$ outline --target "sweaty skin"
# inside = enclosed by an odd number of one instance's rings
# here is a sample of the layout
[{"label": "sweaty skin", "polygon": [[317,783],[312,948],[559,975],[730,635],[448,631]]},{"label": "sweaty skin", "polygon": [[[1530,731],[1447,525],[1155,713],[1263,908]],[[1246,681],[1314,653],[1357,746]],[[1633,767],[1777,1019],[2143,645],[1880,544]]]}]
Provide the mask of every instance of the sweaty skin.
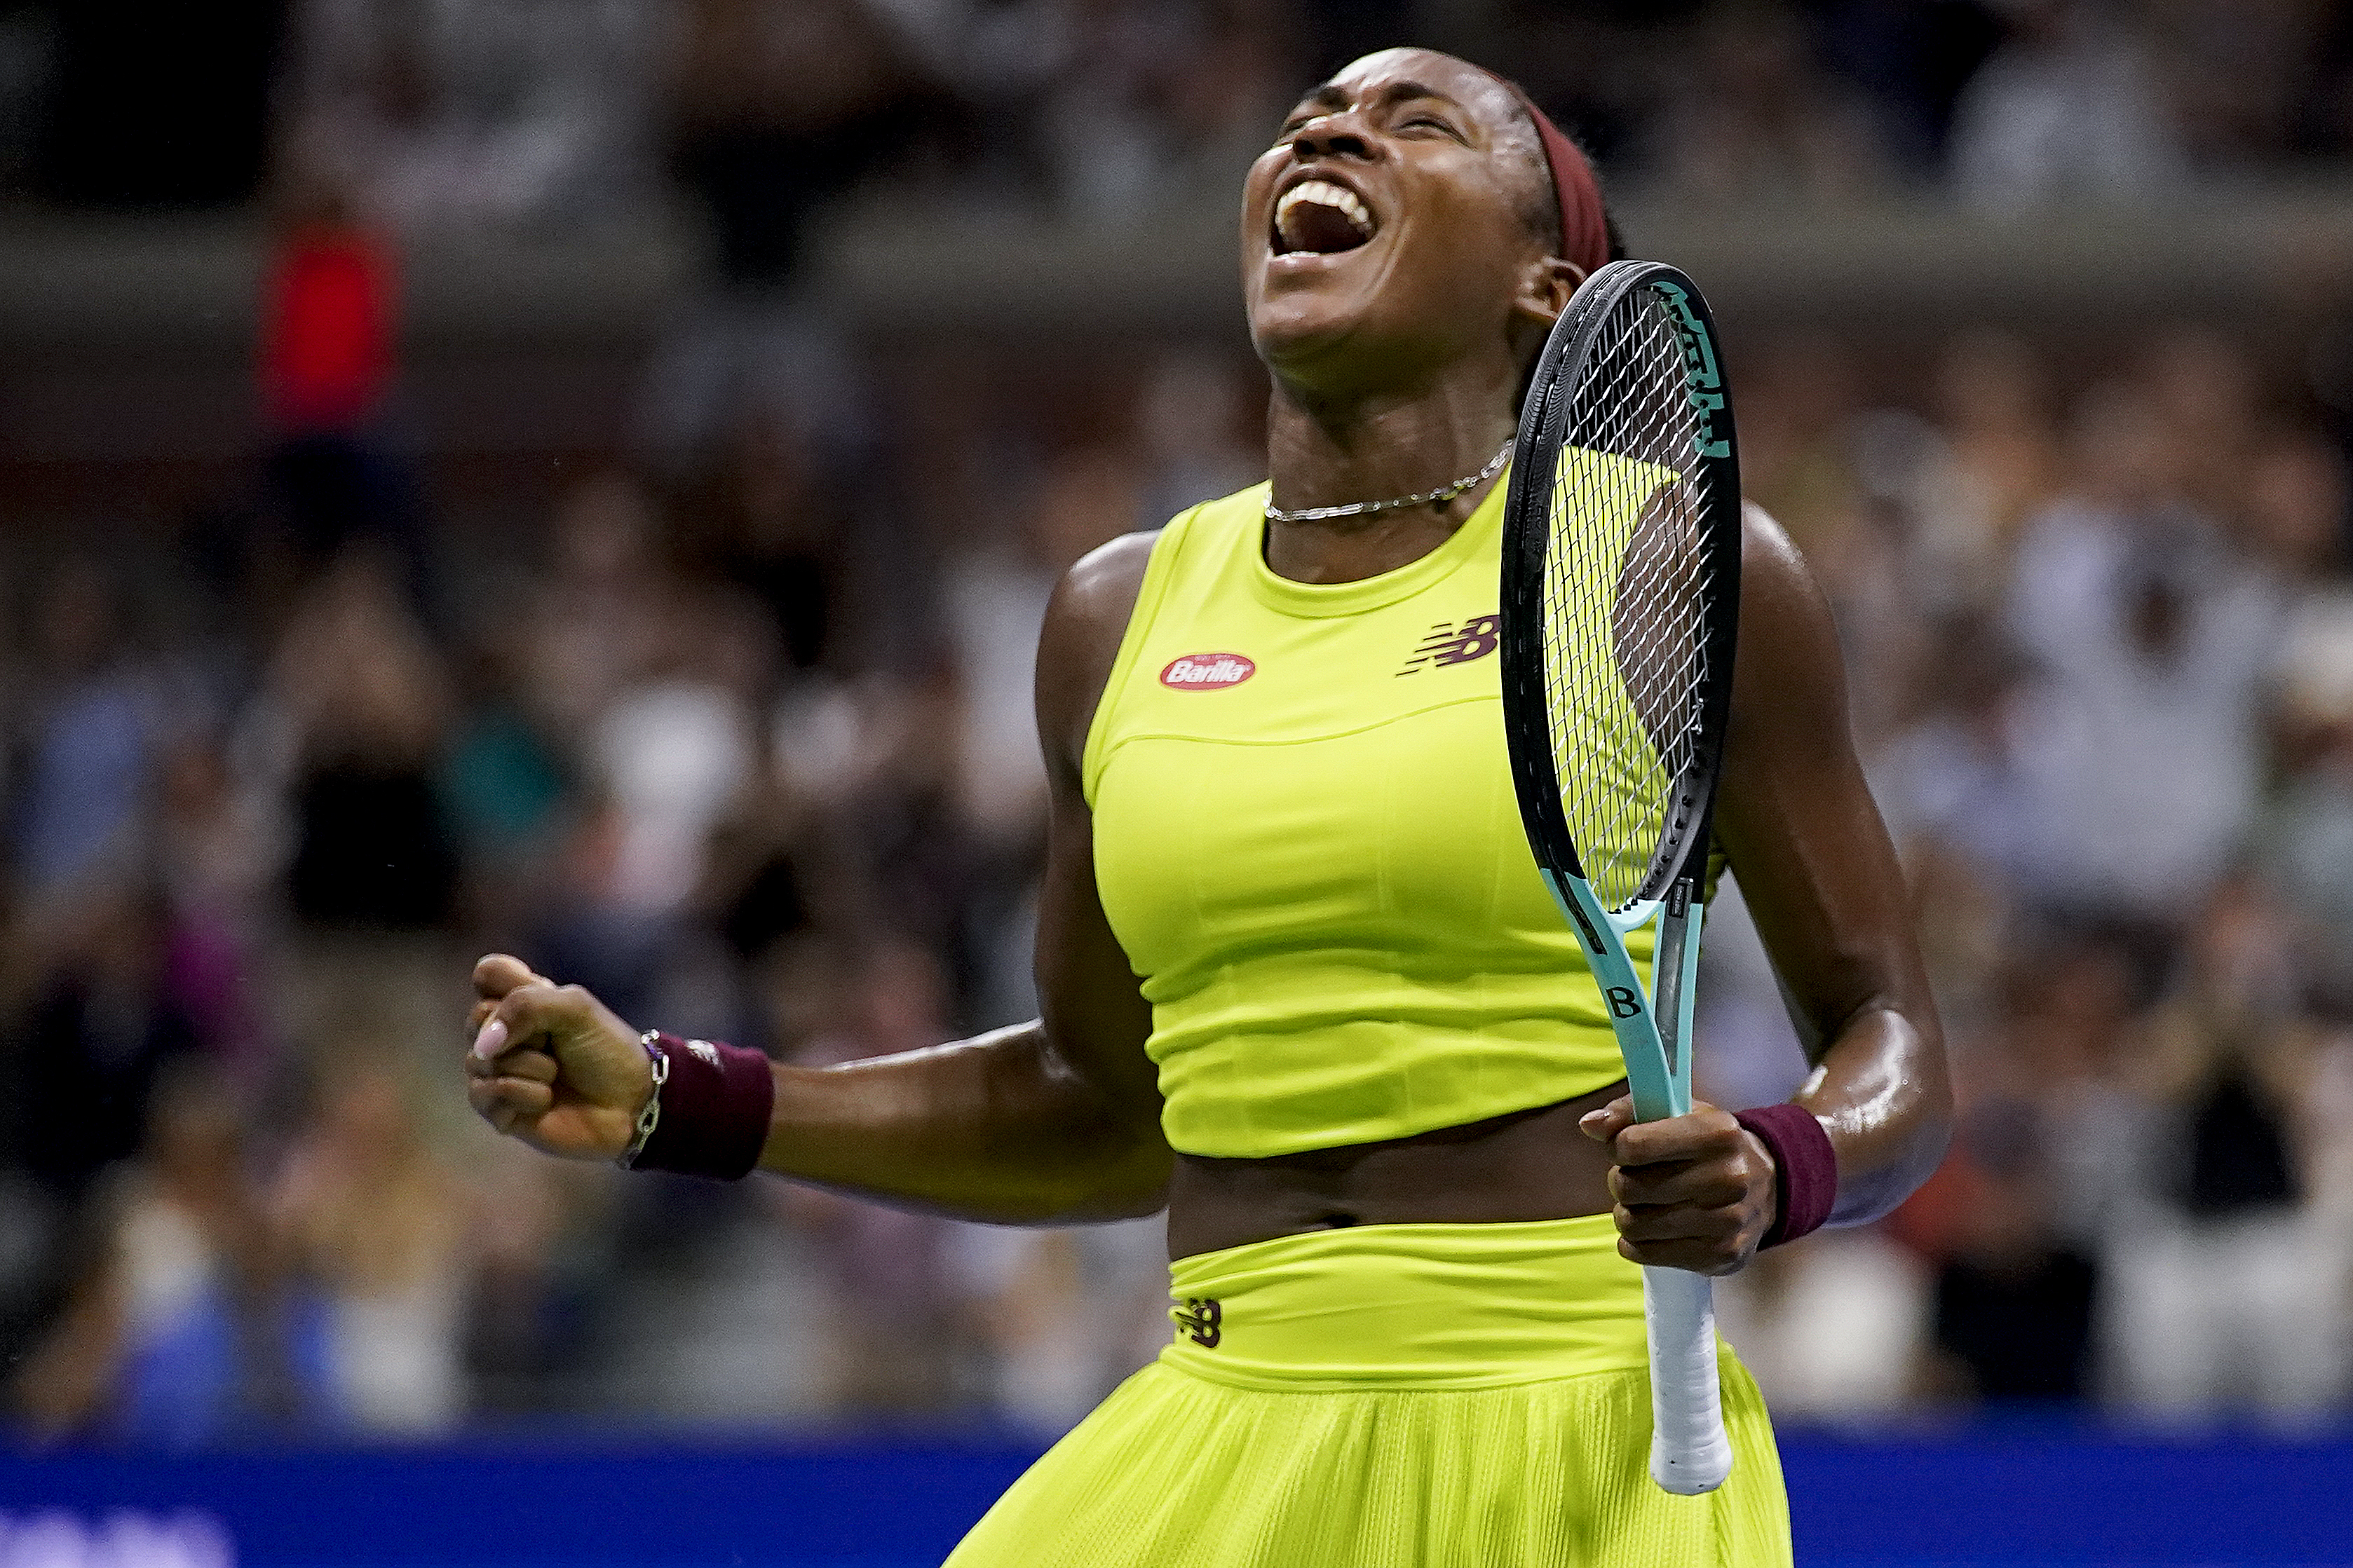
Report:
[{"label": "sweaty skin", "polygon": [[[1050,785],[1050,837],[1037,941],[1041,1019],[965,1042],[829,1068],[776,1066],[777,1099],[761,1164],[776,1173],[974,1218],[1029,1223],[1149,1214],[1166,1204],[1172,1257],[1330,1226],[1406,1221],[1498,1222],[1613,1213],[1627,1258],[1718,1275],[1743,1266],[1777,1215],[1776,1173],[1766,1147],[1719,1108],[1636,1126],[1620,1084],[1578,1100],[1400,1140],[1256,1161],[1179,1156],[1164,1141],[1145,1003],[1098,900],[1079,759],[1145,572],[1153,535],[1116,540],[1075,565],[1050,605],[1039,648],[1037,709]],[[1253,341],[1271,372],[1270,460],[1277,505],[1291,509],[1420,492],[1480,468],[1512,432],[1524,369],[1579,279],[1525,221],[1541,157],[1514,100],[1492,77],[1441,54],[1395,49],[1361,59],[1309,96],[1250,173],[1241,212],[1242,268]],[[1839,1223],[1868,1220],[1900,1203],[1941,1157],[1951,1115],[1945,1059],[1894,854],[1854,757],[1834,628],[1825,602],[1783,531],[1754,507],[1745,517],[1741,639],[1716,826],[1816,1066],[1797,1100],[1821,1119],[1840,1158]],[[652,1085],[635,1032],[577,987],[559,987],[501,954],[478,964],[469,1098],[494,1127],[553,1153],[603,1159],[618,1153]],[[1265,554],[1274,571],[1306,583],[1354,581],[1402,566],[1441,544],[1478,504],[1477,490],[1448,505],[1338,523],[1269,526]],[[1277,254],[1271,216],[1282,191],[1309,176],[1343,185],[1374,216],[1371,239],[1333,254]]]}]

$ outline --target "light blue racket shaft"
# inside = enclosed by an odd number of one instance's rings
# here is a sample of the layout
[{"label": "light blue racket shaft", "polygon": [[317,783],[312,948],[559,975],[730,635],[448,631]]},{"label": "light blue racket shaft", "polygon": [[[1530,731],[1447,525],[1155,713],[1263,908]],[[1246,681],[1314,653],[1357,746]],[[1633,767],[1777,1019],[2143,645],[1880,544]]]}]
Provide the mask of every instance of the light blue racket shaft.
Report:
[{"label": "light blue racket shaft", "polygon": [[[1664,1489],[1687,1496],[1711,1491],[1727,1478],[1734,1458],[1722,1415],[1710,1278],[1673,1268],[1644,1268],[1646,1321],[1652,1373],[1653,1436],[1651,1462],[1652,1479]],[[1660,1030],[1672,1092],[1670,1114],[1687,1114],[1692,1106],[1693,1023],[1704,907],[1687,882],[1678,882],[1663,910],[1652,971],[1658,982]]]},{"label": "light blue racket shaft", "polygon": [[[1678,882],[1663,903],[1630,910],[1625,917],[1611,917],[1583,878],[1546,873],[1546,879],[1565,914],[1584,939],[1587,959],[1609,1012],[1621,1050],[1638,1121],[1654,1121],[1688,1113],[1692,1104],[1690,1042],[1703,907],[1687,882]],[[1678,1495],[1704,1494],[1721,1485],[1731,1470],[1733,1454],[1722,1415],[1711,1281],[1706,1276],[1671,1268],[1644,1266],[1644,1295],[1653,1412],[1651,1472],[1658,1486]],[[1620,935],[1655,918],[1661,920],[1653,965],[1665,1007],[1665,1033]]]}]

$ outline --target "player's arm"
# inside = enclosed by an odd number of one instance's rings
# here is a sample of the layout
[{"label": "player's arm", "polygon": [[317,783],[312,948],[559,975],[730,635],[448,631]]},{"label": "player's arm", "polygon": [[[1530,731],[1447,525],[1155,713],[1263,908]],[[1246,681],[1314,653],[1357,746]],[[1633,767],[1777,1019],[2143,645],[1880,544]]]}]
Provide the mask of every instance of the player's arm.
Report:
[{"label": "player's arm", "polygon": [[1716,826],[1814,1069],[1794,1099],[1820,1120],[1838,1158],[1839,1187],[1831,1224],[1860,1224],[1892,1210],[1936,1168],[1948,1140],[1953,1109],[1941,1031],[1926,977],[1902,870],[1853,750],[1841,657],[1830,608],[1794,545],[1768,515],[1752,505],[1745,521],[1741,637]]},{"label": "player's arm", "polygon": [[[1050,782],[1051,820],[1037,945],[1042,1019],[937,1047],[823,1068],[773,1065],[776,1096],[759,1165],[776,1173],[974,1218],[1018,1223],[1116,1217],[1159,1208],[1173,1159],[1160,1131],[1157,1082],[1145,1050],[1150,1009],[1101,908],[1093,873],[1090,815],[1080,787],[1080,762],[1086,732],[1141,582],[1150,538],[1137,535],[1105,547],[1074,567],[1050,605],[1039,651],[1038,706]],[[498,1024],[490,1056],[470,1055],[470,1099],[491,1124],[552,1152],[597,1159],[617,1156],[653,1085],[636,1033],[578,988],[548,985],[514,960],[494,956],[477,967],[476,1029]]]},{"label": "player's arm", "polygon": [[[1853,752],[1839,647],[1827,604],[1787,535],[1758,508],[1745,515],[1740,642],[1715,826],[1779,977],[1814,1068],[1796,1100],[1820,1121],[1837,1158],[1838,1187],[1831,1224],[1861,1223],[1891,1210],[1935,1168],[1947,1140],[1952,1110],[1941,1036],[1918,953],[1900,868]],[[1685,1117],[1636,1124],[1629,1098],[1587,1116],[1583,1131],[1613,1146],[1610,1185],[1622,1253],[1639,1262],[1718,1275],[1742,1267],[1778,1215],[1779,1178],[1770,1149],[1724,1109],[1702,1104]]]}]

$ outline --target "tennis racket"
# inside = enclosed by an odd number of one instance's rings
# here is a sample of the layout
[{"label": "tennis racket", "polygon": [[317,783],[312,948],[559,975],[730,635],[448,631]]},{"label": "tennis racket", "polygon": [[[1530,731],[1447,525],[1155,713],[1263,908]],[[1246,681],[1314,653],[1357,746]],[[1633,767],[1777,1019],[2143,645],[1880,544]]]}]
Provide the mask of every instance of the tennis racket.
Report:
[{"label": "tennis racket", "polygon": [[[1500,612],[1504,715],[1518,802],[1537,866],[1578,937],[1618,1035],[1638,1121],[1690,1111],[1692,1019],[1713,802],[1725,730],[1736,636],[1741,507],[1731,416],[1709,310],[1690,279],[1665,264],[1621,260],[1600,268],[1581,285],[1546,342],[1523,410],[1506,500]],[[1651,1474],[1669,1492],[1700,1494],[1721,1484],[1733,1462],[1720,1407],[1711,1287],[1707,1277],[1670,1268],[1644,1268],[1653,1417]],[[1647,986],[1627,941],[1650,926],[1652,983]]]}]

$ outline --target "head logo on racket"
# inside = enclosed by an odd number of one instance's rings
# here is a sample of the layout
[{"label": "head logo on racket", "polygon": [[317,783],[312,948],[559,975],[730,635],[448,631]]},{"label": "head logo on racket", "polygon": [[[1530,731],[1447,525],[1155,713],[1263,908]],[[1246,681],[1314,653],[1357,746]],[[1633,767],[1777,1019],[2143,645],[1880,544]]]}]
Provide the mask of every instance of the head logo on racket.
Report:
[{"label": "head logo on racket", "polygon": [[1694,309],[1688,290],[1662,278],[1652,285],[1670,305],[1683,351],[1689,400],[1700,416],[1701,428],[1694,434],[1693,445],[1697,456],[1708,458],[1727,458],[1732,455],[1729,437],[1721,428],[1726,405],[1712,333]]}]

